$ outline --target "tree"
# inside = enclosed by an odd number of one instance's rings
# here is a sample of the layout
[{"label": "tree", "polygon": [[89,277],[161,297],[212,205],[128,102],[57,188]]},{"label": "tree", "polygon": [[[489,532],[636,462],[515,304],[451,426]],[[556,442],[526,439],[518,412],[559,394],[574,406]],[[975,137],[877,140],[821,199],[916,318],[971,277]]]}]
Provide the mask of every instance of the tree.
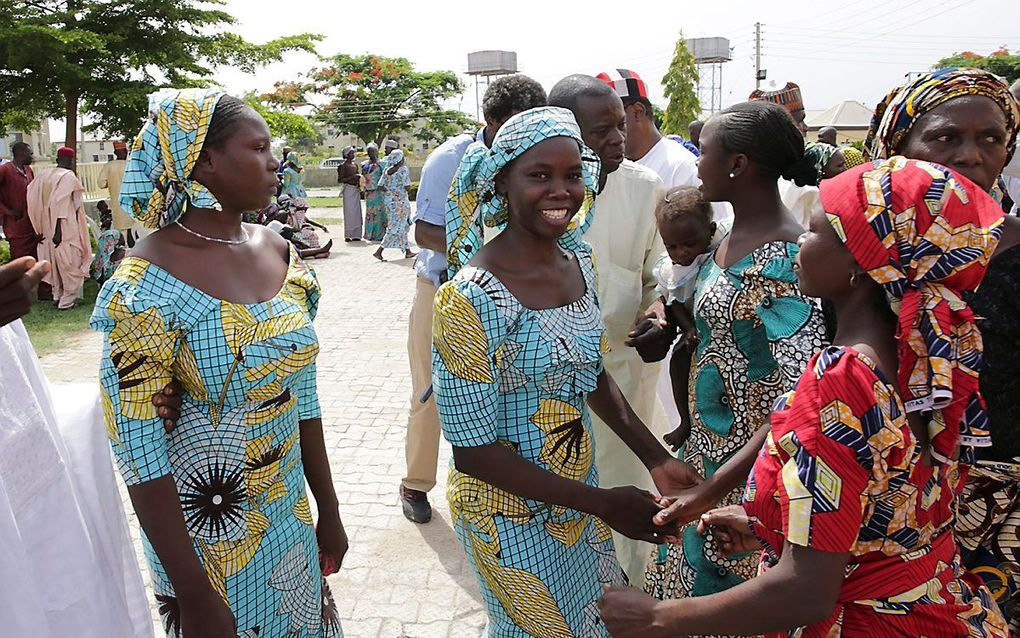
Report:
[{"label": "tree", "polygon": [[665,95],[669,100],[663,119],[662,133],[686,135],[689,123],[696,119],[702,110],[699,98],[695,90],[699,77],[693,54],[688,50],[682,30],[675,47],[673,59],[662,80]]},{"label": "tree", "polygon": [[464,87],[457,74],[451,71],[417,72],[407,59],[368,55],[354,56],[340,54],[328,59],[327,66],[314,69],[301,81],[277,82],[273,92],[261,96],[268,103],[288,108],[309,105],[311,95],[323,96],[327,101],[316,105],[316,120],[329,127],[380,144],[389,135],[419,126],[426,137],[437,138],[445,137],[470,121],[462,112],[442,108],[441,102],[462,92]]},{"label": "tree", "polygon": [[256,95],[252,93],[245,96],[245,101],[265,119],[273,137],[283,139],[287,145],[296,148],[311,150],[320,140],[321,136],[315,129],[310,119],[303,115],[281,109],[272,105],[267,105]]},{"label": "tree", "polygon": [[426,141],[440,143],[451,137],[468,130],[477,130],[481,125],[474,117],[458,110],[445,110],[442,115],[429,118],[425,121],[423,126],[418,127],[414,134],[416,138]]},{"label": "tree", "polygon": [[1006,82],[1011,84],[1020,78],[1020,55],[1012,54],[1005,46],[985,56],[969,51],[954,54],[938,61],[932,69],[937,69],[949,67],[974,67],[983,69],[1005,78]]},{"label": "tree", "polygon": [[226,29],[236,22],[231,15],[214,7],[223,5],[225,0],[17,0],[0,5],[0,125],[35,121],[46,117],[66,119],[65,145],[76,145],[79,108],[90,115],[91,122],[85,130],[101,129],[110,134],[132,135],[138,131],[147,109],[147,94],[164,87],[183,88],[208,85],[215,66],[229,65],[249,73],[293,50],[314,51],[314,45],[322,36],[307,34],[282,37],[261,45],[248,42]]}]

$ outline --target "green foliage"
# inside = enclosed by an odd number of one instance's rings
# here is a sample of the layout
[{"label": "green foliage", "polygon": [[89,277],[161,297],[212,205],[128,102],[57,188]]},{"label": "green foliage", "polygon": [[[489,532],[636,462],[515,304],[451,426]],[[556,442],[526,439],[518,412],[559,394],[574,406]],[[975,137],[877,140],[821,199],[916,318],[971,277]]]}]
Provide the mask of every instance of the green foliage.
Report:
[{"label": "green foliage", "polygon": [[688,126],[701,112],[701,104],[695,88],[699,78],[693,54],[687,49],[683,33],[681,30],[675,47],[673,59],[662,80],[665,96],[670,100],[663,116],[663,121],[661,129],[664,134],[676,134],[686,136]]},{"label": "green foliage", "polygon": [[99,287],[95,280],[90,279],[84,282],[83,292],[84,298],[77,301],[74,309],[65,311],[57,310],[52,301],[36,301],[33,305],[30,313],[23,317],[22,321],[37,353],[41,355],[68,347],[69,342],[79,335],[87,334],[89,330],[89,320],[93,310]]},{"label": "green foliage", "polygon": [[373,141],[380,145],[388,135],[419,128],[418,134],[428,139],[438,140],[470,127],[473,121],[459,111],[444,109],[439,103],[462,92],[464,87],[456,73],[451,71],[418,72],[406,58],[390,58],[374,55],[355,56],[340,54],[327,60],[327,66],[314,69],[302,80],[276,83],[274,91],[261,96],[265,103],[283,108],[293,108],[310,105],[310,95],[325,97],[327,101],[317,107],[316,119],[322,124],[345,133],[354,134],[366,142]]},{"label": "green foliage", "polygon": [[931,68],[936,69],[951,67],[974,67],[983,69],[1005,78],[1006,82],[1010,84],[1020,79],[1020,55],[1010,53],[1005,46],[987,55],[982,55],[969,51],[960,52],[940,60]]},{"label": "green foliage", "polygon": [[445,110],[441,117],[428,118],[425,125],[418,127],[414,134],[415,137],[423,141],[435,143],[441,143],[447,139],[465,131],[475,131],[482,126],[474,117],[458,110]]},{"label": "green foliage", "polygon": [[227,30],[236,20],[220,8],[225,0],[24,0],[0,3],[0,103],[6,106],[0,126],[14,126],[48,117],[76,121],[79,106],[91,116],[87,130],[100,129],[114,135],[135,135],[147,109],[147,94],[164,87],[183,88],[210,84],[214,68],[225,64],[249,72],[262,65],[280,59],[284,52],[295,50],[314,51],[314,45],[322,36],[306,34],[282,37],[264,44],[254,44]]},{"label": "green foliage", "polygon": [[310,119],[300,114],[288,111],[263,103],[257,95],[251,94],[245,96],[245,101],[265,119],[273,137],[283,139],[287,145],[306,152],[313,150],[321,140],[321,136],[315,129]]},{"label": "green foliage", "polygon": [[652,104],[653,116],[654,122],[657,128],[661,131],[662,129],[665,115],[665,111],[659,106],[655,104]]}]

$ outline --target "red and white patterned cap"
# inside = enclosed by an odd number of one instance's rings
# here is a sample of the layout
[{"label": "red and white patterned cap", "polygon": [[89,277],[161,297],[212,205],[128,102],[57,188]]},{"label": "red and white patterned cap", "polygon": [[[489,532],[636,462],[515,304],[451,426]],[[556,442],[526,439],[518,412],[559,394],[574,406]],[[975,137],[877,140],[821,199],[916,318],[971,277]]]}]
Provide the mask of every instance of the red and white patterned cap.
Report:
[{"label": "red and white patterned cap", "polygon": [[636,72],[625,69],[616,69],[616,71],[599,73],[596,78],[610,85],[614,89],[621,99],[648,99],[648,93],[647,88],[644,82]]}]

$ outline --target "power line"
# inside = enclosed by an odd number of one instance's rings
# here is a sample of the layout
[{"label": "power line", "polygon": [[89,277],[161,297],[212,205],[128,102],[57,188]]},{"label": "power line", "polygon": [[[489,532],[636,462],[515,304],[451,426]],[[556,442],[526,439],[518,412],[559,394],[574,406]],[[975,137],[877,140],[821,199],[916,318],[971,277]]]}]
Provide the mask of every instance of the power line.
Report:
[{"label": "power line", "polygon": [[799,23],[802,25],[808,25],[816,23],[823,18],[835,19],[844,19],[835,17],[844,10],[849,9],[852,11],[843,18],[853,14],[853,11],[857,5],[862,4],[861,2],[853,2],[834,10],[826,10],[812,16],[808,16],[800,19]]},{"label": "power line", "polygon": [[[338,126],[363,125],[372,124],[387,123],[406,122],[424,118],[455,118],[459,115],[470,117],[469,115],[460,111],[448,110],[425,113],[419,113],[411,115],[398,117],[373,119],[374,118],[362,119],[356,118],[346,119],[334,125]],[[331,124],[328,122],[323,122],[327,127]]]},{"label": "power line", "polygon": [[[976,0],[965,0],[940,12],[925,15],[914,21],[897,24],[887,31],[876,35],[857,40],[854,44],[859,45],[872,40],[889,35],[899,30],[915,26],[922,23],[944,14],[958,9]],[[845,44],[838,44],[834,46],[805,52],[803,55],[815,56],[835,50],[845,48]],[[947,0],[942,6],[948,4],[953,0]]]},{"label": "power line", "polygon": [[855,22],[855,26],[859,26],[880,20],[904,10],[911,10],[915,8],[911,3],[905,3],[889,11],[876,16],[869,17],[859,22]]},{"label": "power line", "polygon": [[[860,31],[840,29],[822,29],[814,28],[809,31],[786,25],[779,25],[770,23],[768,26],[770,30],[791,33],[803,38],[826,39],[857,39],[862,36],[885,35],[885,33],[870,31]],[[918,40],[935,41],[958,40],[983,40],[996,41],[1013,38],[1016,34],[1006,35],[947,35],[935,34],[927,35],[923,33],[913,33],[909,34],[897,34],[896,42]]]}]

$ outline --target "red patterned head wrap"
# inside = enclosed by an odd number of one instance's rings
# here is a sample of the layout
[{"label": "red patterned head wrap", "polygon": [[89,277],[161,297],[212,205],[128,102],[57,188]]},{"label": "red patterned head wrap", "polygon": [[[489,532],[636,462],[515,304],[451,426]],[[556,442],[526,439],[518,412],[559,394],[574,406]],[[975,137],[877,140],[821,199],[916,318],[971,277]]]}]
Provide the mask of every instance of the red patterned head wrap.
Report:
[{"label": "red patterned head wrap", "polygon": [[833,227],[858,264],[892,298],[900,301],[898,332],[898,386],[908,412],[925,411],[933,457],[943,462],[956,456],[958,443],[965,463],[973,459],[973,448],[991,445],[984,403],[977,386],[982,357],[982,338],[974,322],[974,314],[961,294],[978,288],[1002,231],[1003,212],[990,196],[972,182],[938,165],[899,156],[858,166],[820,184],[821,203]]}]

